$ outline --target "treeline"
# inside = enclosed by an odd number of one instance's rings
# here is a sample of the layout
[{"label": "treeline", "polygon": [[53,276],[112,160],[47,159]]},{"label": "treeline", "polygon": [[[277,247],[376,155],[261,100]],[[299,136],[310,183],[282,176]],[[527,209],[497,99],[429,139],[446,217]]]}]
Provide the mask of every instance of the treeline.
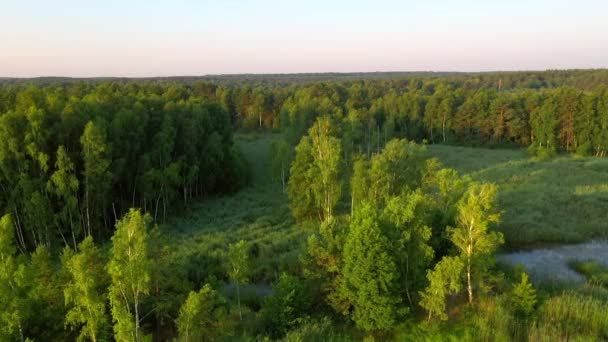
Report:
[{"label": "treeline", "polygon": [[237,189],[247,181],[247,168],[239,153],[233,148],[231,119],[225,108],[217,102],[182,91],[181,87],[105,83],[97,86],[78,84],[68,87],[4,87],[0,93],[0,211],[12,214],[16,229],[17,245],[22,251],[41,245],[52,246],[69,245],[74,248],[84,237],[94,235],[97,239],[111,236],[116,219],[132,207],[137,207],[150,214],[156,222],[167,217],[168,208],[176,202],[186,203],[194,198]]},{"label": "treeline", "polygon": [[[532,152],[541,156],[550,155],[558,151],[575,152],[582,155],[605,156],[608,143],[608,70],[567,70],[563,71],[483,73],[425,73],[347,74],[358,78],[337,78],[340,74],[327,74],[327,79],[315,74],[302,74],[300,78],[311,82],[296,82],[291,79],[299,75],[255,75],[194,77],[133,80],[39,81],[54,84],[51,89],[59,89],[69,96],[82,97],[97,88],[122,87],[132,93],[153,93],[174,100],[196,97],[219,103],[228,114],[234,128],[251,129],[279,129],[288,133],[291,146],[295,145],[318,116],[330,114],[349,126],[345,140],[350,140],[352,145],[362,144],[369,155],[374,147],[377,151],[381,144],[395,137],[422,142],[484,146],[529,147]],[[17,94],[24,90],[24,84],[0,86],[0,112],[5,112],[17,105]]]}]

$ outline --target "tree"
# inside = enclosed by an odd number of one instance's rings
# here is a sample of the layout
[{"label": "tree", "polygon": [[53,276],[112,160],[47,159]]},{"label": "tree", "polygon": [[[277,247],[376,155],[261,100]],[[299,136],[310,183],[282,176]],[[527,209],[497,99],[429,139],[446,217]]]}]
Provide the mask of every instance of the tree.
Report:
[{"label": "tree", "polygon": [[413,189],[420,185],[427,155],[425,147],[403,139],[393,139],[387,143],[381,153],[374,156],[371,161],[371,168],[369,172],[370,187],[369,191],[369,195],[374,202],[378,207],[382,207],[390,197],[396,196],[402,193],[405,188]]},{"label": "tree", "polygon": [[370,185],[369,172],[369,164],[368,160],[362,157],[354,159],[353,170],[350,183],[351,195],[351,217],[355,210],[364,200],[368,198]]},{"label": "tree", "polygon": [[148,234],[151,223],[151,218],[148,214],[144,215],[138,210],[132,208],[124,217],[116,223],[116,230],[112,238],[111,257],[107,267],[111,280],[109,295],[113,315],[115,338],[119,341],[141,341],[140,321],[142,317],[140,310],[140,305],[150,289],[150,276],[152,264],[150,263]]},{"label": "tree", "polygon": [[366,203],[356,210],[351,222],[350,230],[344,247],[343,292],[352,302],[352,319],[359,328],[368,331],[388,330],[394,325],[397,319],[406,310],[401,307],[401,301],[398,291],[397,281],[399,280],[399,274],[391,242],[383,230],[378,211],[370,203]]},{"label": "tree", "polygon": [[186,300],[179,310],[179,315],[176,322],[180,340],[185,342],[196,341],[212,341],[222,333],[222,320],[225,319],[225,300],[208,284],[207,284],[197,292],[191,291]]},{"label": "tree", "polygon": [[[64,147],[60,146],[57,150],[57,156],[55,165],[56,170],[51,176],[46,188],[57,197],[62,203],[61,208],[57,216],[57,220],[56,225],[59,232],[63,237],[62,229],[66,226],[70,226],[71,237],[73,248],[76,249],[76,239],[78,234],[75,221],[78,210],[78,202],[77,195],[79,186],[79,182],[74,170],[74,166],[67,153]],[[68,244],[64,236],[64,243]]]},{"label": "tree", "polygon": [[273,142],[271,146],[272,164],[272,173],[274,179],[279,179],[282,185],[284,192],[286,188],[286,182],[288,179],[288,172],[292,157],[292,148],[285,140],[281,139]]},{"label": "tree", "polygon": [[531,114],[530,120],[532,135],[532,143],[530,147],[535,154],[540,157],[545,157],[553,155],[556,152],[558,144],[557,139],[557,133],[559,122],[557,115],[557,103],[551,98],[546,98],[541,107],[536,108]]},{"label": "tree", "polygon": [[344,245],[348,231],[348,221],[343,217],[337,216],[320,223],[318,232],[309,236],[307,243],[307,254],[304,260],[304,275],[315,283],[319,285],[321,292],[325,294],[328,304],[337,312],[346,314],[351,304],[346,294],[341,291],[342,283],[344,279],[341,275],[343,268],[343,253]]},{"label": "tree", "polygon": [[427,277],[429,284],[424,292],[420,292],[421,299],[420,306],[427,310],[429,321],[434,315],[443,320],[447,319],[446,310],[446,296],[460,292],[462,285],[461,277],[464,266],[461,257],[453,257],[445,256],[440,262],[436,264],[433,270],[427,270]]},{"label": "tree", "polygon": [[334,209],[340,199],[342,188],[341,174],[342,170],[341,144],[340,139],[334,137],[335,130],[329,118],[324,117],[318,119],[309,131],[309,135],[302,138],[296,149],[295,159],[291,167],[288,188],[290,203],[294,217],[299,220],[312,217],[316,214],[321,221],[332,217]]},{"label": "tree", "polygon": [[20,341],[24,342],[26,337],[25,326],[29,313],[29,305],[27,299],[28,283],[26,266],[23,258],[16,255],[16,249],[13,243],[13,234],[14,228],[11,215],[6,214],[0,220],[0,323],[0,337],[4,340],[12,340],[17,337]]},{"label": "tree", "polygon": [[29,282],[28,291],[29,310],[33,313],[28,320],[28,334],[37,340],[56,340],[65,338],[63,326],[56,324],[62,320],[65,314],[65,308],[62,290],[62,284],[59,271],[53,259],[50,249],[43,245],[37,248],[31,255],[30,262],[27,269],[28,274],[27,277]]},{"label": "tree", "polygon": [[82,150],[84,165],[83,178],[84,176],[85,206],[85,211],[86,235],[92,235],[92,230],[91,215],[95,220],[103,216],[105,200],[106,195],[110,188],[110,177],[109,168],[110,162],[108,146],[106,140],[105,131],[96,124],[90,121],[86,125],[80,141],[82,146]]},{"label": "tree", "polygon": [[340,199],[342,187],[342,183],[340,178],[342,159],[341,144],[340,139],[333,137],[333,128],[330,119],[325,117],[318,119],[309,131],[312,143],[313,158],[317,176],[312,184],[312,188],[315,195],[315,201],[318,207],[323,209],[323,219],[331,218],[333,214],[333,210]]},{"label": "tree", "polygon": [[510,298],[513,306],[517,314],[526,317],[532,313],[537,302],[536,293],[535,289],[532,285],[528,280],[528,276],[525,272],[521,272],[521,280],[512,290]]},{"label": "tree", "polygon": [[302,280],[282,272],[277,283],[273,285],[273,293],[265,299],[262,311],[262,316],[268,330],[272,332],[273,337],[279,337],[307,318],[309,313],[312,299],[308,293],[305,284]]},{"label": "tree", "polygon": [[229,276],[232,281],[235,282],[237,295],[237,301],[240,321],[242,319],[242,315],[240,299],[240,292],[239,285],[248,282],[249,264],[249,249],[247,244],[244,240],[240,240],[238,243],[229,245],[228,257],[229,265]]},{"label": "tree", "polygon": [[65,302],[69,309],[65,318],[65,324],[75,329],[81,329],[77,340],[82,341],[89,339],[95,342],[106,335],[109,323],[106,313],[106,298],[104,292],[104,286],[106,282],[106,277],[103,271],[104,266],[100,251],[94,244],[92,236],[88,236],[79,244],[77,253],[66,247],[62,255],[62,264],[67,276],[64,291]]},{"label": "tree", "polygon": [[299,221],[308,218],[312,217],[316,214],[315,197],[311,185],[316,179],[315,170],[312,166],[314,163],[311,141],[309,137],[306,136],[301,139],[299,144],[295,147],[295,158],[290,168],[287,192],[288,194],[290,208],[295,219]]},{"label": "tree", "polygon": [[411,294],[414,289],[420,286],[420,283],[424,276],[424,272],[434,256],[434,252],[429,243],[433,230],[428,226],[429,218],[429,209],[428,198],[419,190],[412,192],[405,192],[401,195],[391,198],[383,212],[382,217],[390,227],[392,231],[391,238],[394,244],[397,265],[401,272],[399,281],[411,308],[414,306]]},{"label": "tree", "polygon": [[496,194],[497,190],[495,185],[486,183],[471,183],[467,191],[459,202],[458,206],[457,226],[454,228],[449,228],[450,239],[459,250],[462,257],[465,263],[466,268],[468,299],[469,303],[473,303],[473,273],[477,272],[478,280],[480,280],[486,268],[488,259],[504,241],[502,233],[496,232],[490,230],[492,224],[498,223],[500,219],[500,213],[495,210]]}]

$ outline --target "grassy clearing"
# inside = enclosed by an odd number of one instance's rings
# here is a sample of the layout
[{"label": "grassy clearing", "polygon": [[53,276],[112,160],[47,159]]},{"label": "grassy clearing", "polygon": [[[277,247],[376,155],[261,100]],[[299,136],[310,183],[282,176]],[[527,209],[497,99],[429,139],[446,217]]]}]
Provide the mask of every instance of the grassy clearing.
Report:
[{"label": "grassy clearing", "polygon": [[499,187],[499,206],[504,211],[500,230],[504,232],[508,246],[513,247],[532,244],[578,242],[597,237],[608,237],[608,159],[561,156],[546,161],[528,157],[524,150],[499,150],[435,145],[429,147],[430,153],[442,161],[446,166],[454,168],[476,180],[495,182]]},{"label": "grassy clearing", "polygon": [[248,134],[235,136],[235,140],[251,165],[253,174],[251,185],[232,195],[212,198],[190,205],[186,211],[181,213],[162,227],[167,236],[175,257],[184,265],[191,265],[192,272],[200,273],[202,277],[213,275],[217,277],[224,277],[221,261],[229,243],[233,243],[242,239],[249,242],[255,259],[252,263],[254,267],[252,277],[255,282],[273,280],[282,271],[294,266],[298,261],[299,246],[303,243],[304,234],[301,230],[295,229],[288,205],[287,198],[280,185],[270,179],[270,145],[273,140],[278,139],[280,135],[270,134]]}]

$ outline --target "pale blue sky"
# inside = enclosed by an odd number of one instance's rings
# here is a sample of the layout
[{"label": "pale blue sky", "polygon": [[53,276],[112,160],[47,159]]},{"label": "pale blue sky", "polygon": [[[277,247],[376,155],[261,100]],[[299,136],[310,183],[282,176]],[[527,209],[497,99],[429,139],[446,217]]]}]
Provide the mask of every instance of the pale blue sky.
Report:
[{"label": "pale blue sky", "polygon": [[207,1],[181,0],[174,1],[114,0],[0,0],[0,76],[150,76],[249,73],[387,71],[433,70],[438,71],[470,71],[608,67],[608,1],[602,0],[511,0],[496,1],[468,0],[403,1],[311,0],[306,1],[244,0]]}]

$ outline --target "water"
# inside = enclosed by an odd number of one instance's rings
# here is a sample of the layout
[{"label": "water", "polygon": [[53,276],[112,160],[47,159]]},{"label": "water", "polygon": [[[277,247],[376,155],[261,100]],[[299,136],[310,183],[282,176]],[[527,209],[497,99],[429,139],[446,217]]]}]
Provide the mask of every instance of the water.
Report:
[{"label": "water", "polygon": [[585,278],[580,274],[574,271],[568,266],[568,262],[572,260],[596,260],[608,266],[608,241],[592,241],[584,243],[543,248],[500,254],[496,257],[500,261],[513,265],[522,264],[532,281],[537,283],[541,281],[563,281],[577,283],[584,282]]}]

